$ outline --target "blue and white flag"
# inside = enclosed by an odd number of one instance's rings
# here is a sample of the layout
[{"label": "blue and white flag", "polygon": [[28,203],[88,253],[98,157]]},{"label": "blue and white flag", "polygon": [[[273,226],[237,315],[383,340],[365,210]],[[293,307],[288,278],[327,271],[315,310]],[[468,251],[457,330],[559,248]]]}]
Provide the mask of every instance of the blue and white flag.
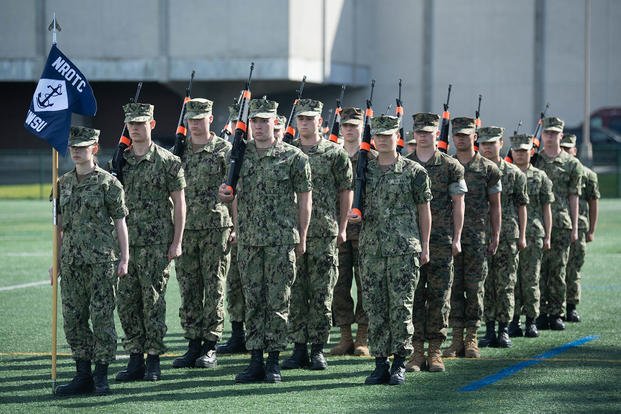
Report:
[{"label": "blue and white flag", "polygon": [[92,88],[84,76],[74,64],[53,44],[49,53],[46,64],[32,99],[24,125],[29,132],[49,142],[62,156],[66,156],[71,120],[71,113],[77,113],[82,115],[91,116],[95,115],[97,106]]}]

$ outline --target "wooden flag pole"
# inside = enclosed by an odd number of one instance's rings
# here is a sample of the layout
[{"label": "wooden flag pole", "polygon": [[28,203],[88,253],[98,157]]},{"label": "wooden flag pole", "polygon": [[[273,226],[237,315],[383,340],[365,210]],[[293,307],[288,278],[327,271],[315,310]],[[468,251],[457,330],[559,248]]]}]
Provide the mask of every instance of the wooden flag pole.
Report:
[{"label": "wooden flag pole", "polygon": [[52,178],[53,198],[52,202],[53,208],[53,241],[52,264],[52,348],[51,352],[52,364],[52,370],[51,374],[52,382],[52,393],[54,393],[56,384],[57,372],[57,315],[58,289],[59,235],[59,227],[57,222],[58,178],[58,153],[56,149],[52,149]]}]

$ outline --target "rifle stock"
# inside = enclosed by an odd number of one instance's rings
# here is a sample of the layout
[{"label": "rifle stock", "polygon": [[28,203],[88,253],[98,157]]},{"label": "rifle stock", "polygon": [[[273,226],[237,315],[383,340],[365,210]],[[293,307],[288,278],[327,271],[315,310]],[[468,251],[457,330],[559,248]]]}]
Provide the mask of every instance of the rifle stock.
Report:
[{"label": "rifle stock", "polygon": [[303,90],[305,85],[306,77],[305,75],[301,82],[300,86],[297,91],[298,95],[293,104],[287,122],[283,139],[284,143],[290,143],[294,140],[296,132],[292,125],[291,126],[292,119],[295,114],[295,110],[298,103],[302,96]]},{"label": "rifle stock", "polygon": [[[119,142],[111,161],[111,174],[115,176],[123,184],[123,175],[122,171],[124,166],[126,162],[123,156],[125,151],[131,144],[131,139],[127,131],[127,126],[124,122],[123,128]],[[141,91],[142,86],[143,82],[139,82],[133,99],[130,99],[130,102],[134,103],[138,102]]]},{"label": "rifle stock", "polygon": [[341,87],[341,93],[339,98],[336,102],[336,107],[329,137],[330,141],[338,144],[339,140],[338,139],[340,132],[341,115],[342,107],[342,102],[344,98],[344,93],[346,88],[343,84]]},{"label": "rifle stock", "polygon": [[449,104],[452,86],[453,85],[449,84],[448,89],[448,93],[446,102],[443,106],[442,120],[440,132],[440,136],[437,145],[437,147],[440,152],[447,153],[449,146],[448,136],[449,134],[450,119]]},{"label": "rifle stock", "polygon": [[398,88],[398,96],[396,100],[396,105],[395,109],[397,118],[399,118],[400,126],[398,133],[397,142],[397,151],[400,155],[405,145],[404,142],[404,132],[403,123],[404,109],[402,105],[401,97],[402,87],[402,79],[399,79]]},{"label": "rifle stock", "polygon": [[375,84],[375,80],[372,80],[370,97],[366,102],[366,107],[364,119],[364,128],[363,137],[361,142],[356,171],[356,177],[354,193],[354,199],[352,205],[352,212],[362,219],[363,216],[363,202],[366,191],[366,176],[368,160],[368,154],[371,149],[371,140],[370,121],[373,116],[372,102],[373,92]]},{"label": "rifle stock", "polygon": [[191,93],[192,83],[195,75],[195,71],[193,70],[187,87],[180,114],[176,131],[176,137],[174,146],[172,150],[173,154],[183,159],[185,150],[187,135],[187,129],[184,123],[184,119],[186,112],[186,106],[187,102],[191,100]]}]

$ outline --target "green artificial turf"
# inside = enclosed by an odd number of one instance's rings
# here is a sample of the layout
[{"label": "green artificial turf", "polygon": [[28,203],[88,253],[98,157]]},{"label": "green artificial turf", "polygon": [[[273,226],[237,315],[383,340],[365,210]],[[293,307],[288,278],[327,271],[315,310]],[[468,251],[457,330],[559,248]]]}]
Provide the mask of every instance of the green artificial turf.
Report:
[{"label": "green artificial turf", "polygon": [[[569,324],[564,332],[544,331],[538,339],[515,338],[511,349],[483,349],[481,360],[446,359],[446,373],[408,373],[406,386],[363,386],[364,378],[373,368],[373,359],[350,357],[328,357],[329,369],[322,372],[302,370],[284,371],[282,384],[234,385],[233,377],[247,364],[248,355],[218,356],[218,368],[208,370],[190,369],[172,370],[172,358],[183,353],[186,345],[178,320],[179,291],[173,274],[167,294],[168,354],[162,359],[163,379],[156,383],[137,382],[126,384],[115,383],[112,376],[125,365],[127,357],[119,343],[119,358],[110,368],[112,395],[101,397],[57,398],[52,395],[50,374],[51,288],[46,284],[0,292],[0,413],[69,412],[169,413],[178,412],[300,412],[525,412],[609,412],[621,410],[621,330],[617,326],[621,312],[619,268],[621,264],[621,200],[603,200],[601,204],[600,222],[596,240],[588,246],[588,256],[583,272],[583,300],[578,308],[583,318],[583,323]],[[0,201],[0,287],[45,281],[51,258],[51,206],[45,201],[6,201]],[[589,335],[599,335],[597,339],[524,369],[478,391],[460,392],[460,388],[548,350]],[[62,330],[62,319],[59,313],[58,384],[70,380],[74,369]],[[338,331],[334,328],[331,343],[338,341]],[[225,337],[229,336],[230,325],[227,320]],[[117,320],[117,333],[123,335]]]}]

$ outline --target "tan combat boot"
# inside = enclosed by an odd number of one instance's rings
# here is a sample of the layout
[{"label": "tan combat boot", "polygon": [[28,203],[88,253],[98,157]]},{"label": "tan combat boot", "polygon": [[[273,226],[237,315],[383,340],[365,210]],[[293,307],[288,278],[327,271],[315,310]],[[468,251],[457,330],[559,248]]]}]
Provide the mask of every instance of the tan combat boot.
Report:
[{"label": "tan combat boot", "polygon": [[440,347],[443,341],[442,339],[434,339],[429,341],[428,354],[427,361],[427,365],[430,372],[445,372],[445,367],[441,355]]},{"label": "tan combat boot", "polygon": [[370,355],[368,344],[368,325],[358,325],[358,327],[355,344],[354,345],[354,355],[359,356],[369,357]]},{"label": "tan combat boot", "polygon": [[465,348],[465,358],[480,358],[480,352],[478,347],[477,332],[477,327],[468,327],[466,331]]},{"label": "tan combat boot", "polygon": [[462,328],[453,328],[452,342],[448,348],[444,350],[443,355],[445,357],[455,357],[464,355],[464,337],[463,339],[464,329]]},{"label": "tan combat boot", "polygon": [[424,347],[424,341],[420,340],[412,340],[413,348],[413,352],[410,360],[406,363],[405,367],[407,372],[418,372],[424,369],[425,362]]},{"label": "tan combat boot", "polygon": [[332,355],[338,356],[342,355],[351,354],[354,350],[354,344],[352,336],[351,325],[345,325],[340,327],[340,332],[341,336],[340,338],[340,342],[333,347],[330,351],[331,356]]}]

